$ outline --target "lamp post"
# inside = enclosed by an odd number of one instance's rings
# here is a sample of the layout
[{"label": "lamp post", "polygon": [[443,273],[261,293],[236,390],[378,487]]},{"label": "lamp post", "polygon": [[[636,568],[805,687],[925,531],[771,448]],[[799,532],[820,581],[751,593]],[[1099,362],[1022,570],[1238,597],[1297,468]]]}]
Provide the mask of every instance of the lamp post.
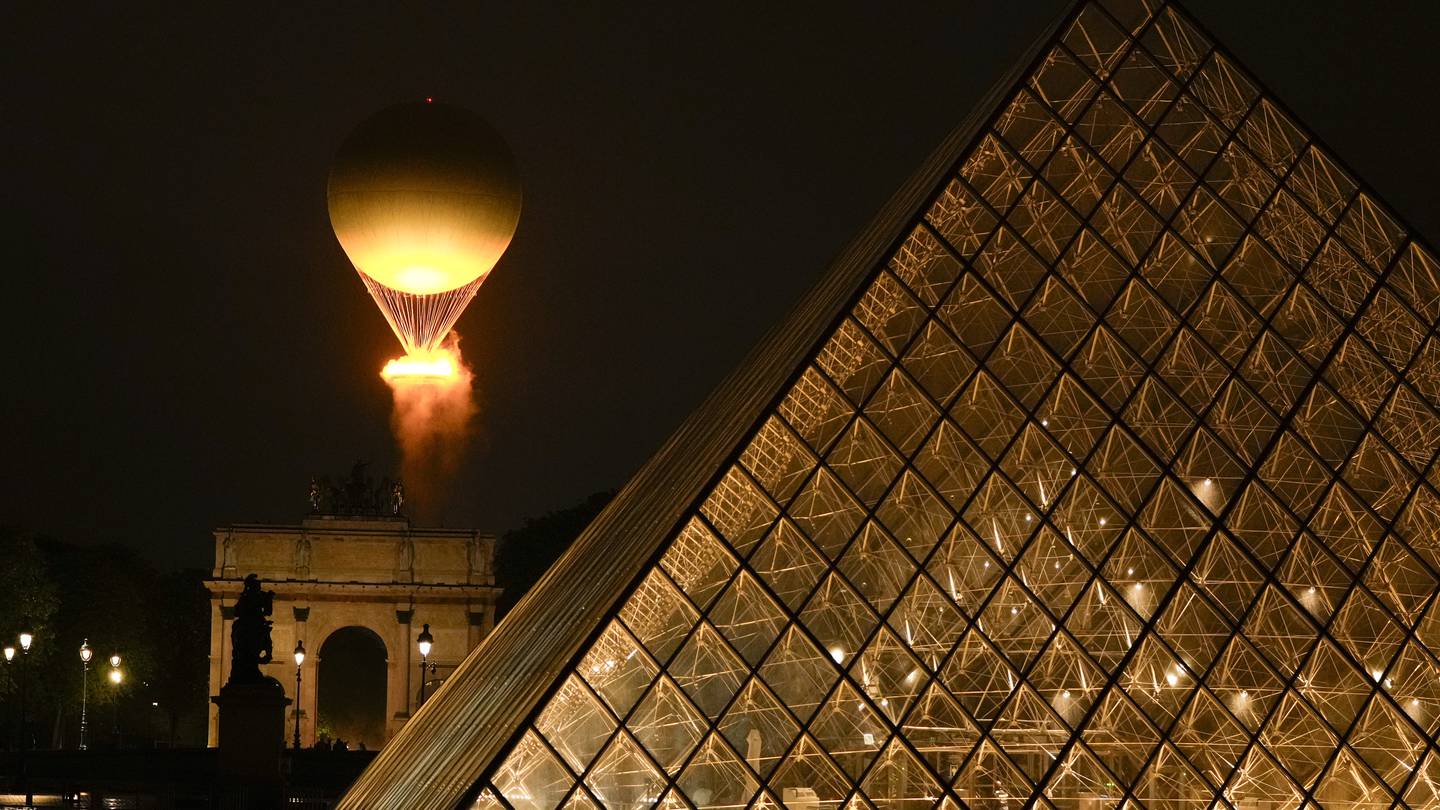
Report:
[{"label": "lamp post", "polygon": [[[21,696],[21,720],[20,727],[21,737],[19,751],[20,764],[19,769],[21,782],[24,787],[26,808],[33,805],[33,797],[28,786],[28,770],[26,756],[29,745],[27,691],[28,654],[34,641],[34,635],[30,627],[30,621],[27,617],[22,620],[21,630],[18,635],[21,652],[20,674]],[[11,656],[7,651],[7,659]]]},{"label": "lamp post", "polygon": [[303,641],[298,641],[293,654],[296,666],[296,684],[295,697],[293,749],[298,751],[301,746],[300,718],[301,706],[300,700],[301,694],[301,668],[306,655],[303,645]]},{"label": "lamp post", "polygon": [[93,656],[93,650],[88,646],[88,638],[82,642],[79,652],[82,663],[82,715],[80,720],[79,749],[83,751],[87,749],[87,734],[88,722],[87,718],[88,700],[88,665]]},{"label": "lamp post", "polygon": [[5,645],[3,648],[3,656],[7,665],[13,664],[18,649],[13,645]]},{"label": "lamp post", "polygon": [[420,690],[417,708],[422,705],[426,697],[426,680],[427,670],[432,673],[434,669],[428,662],[428,657],[433,647],[433,637],[430,632],[428,624],[423,624],[422,630],[417,639],[417,645],[421,655],[420,672]]},{"label": "lamp post", "polygon": [[21,743],[20,752],[23,760],[24,754],[28,745],[28,721],[27,690],[28,654],[35,638],[29,627],[29,620],[27,616],[22,622],[22,629],[18,635],[21,655],[20,666],[21,708]]},{"label": "lamp post", "polygon": [[123,681],[123,672],[120,668],[121,656],[113,653],[109,660],[111,668],[108,677],[115,689],[113,704],[113,724],[112,731],[116,748],[120,748],[120,730],[118,722],[119,698],[119,689]]},{"label": "lamp post", "polygon": [[[16,647],[12,645],[6,645],[3,649],[3,655],[7,665],[13,664],[17,651]],[[22,738],[23,740],[23,730],[21,730]],[[23,756],[23,748],[22,750],[22,758]],[[23,765],[23,758],[22,760],[22,767]]]}]

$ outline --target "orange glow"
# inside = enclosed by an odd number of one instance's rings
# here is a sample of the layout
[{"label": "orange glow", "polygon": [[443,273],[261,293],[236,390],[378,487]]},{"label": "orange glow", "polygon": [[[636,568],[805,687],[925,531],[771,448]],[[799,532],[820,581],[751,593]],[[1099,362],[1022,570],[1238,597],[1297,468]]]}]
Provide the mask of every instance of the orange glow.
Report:
[{"label": "orange glow", "polygon": [[380,374],[387,382],[396,382],[410,380],[443,382],[456,380],[458,373],[458,353],[445,347],[428,352],[417,352],[389,360]]}]

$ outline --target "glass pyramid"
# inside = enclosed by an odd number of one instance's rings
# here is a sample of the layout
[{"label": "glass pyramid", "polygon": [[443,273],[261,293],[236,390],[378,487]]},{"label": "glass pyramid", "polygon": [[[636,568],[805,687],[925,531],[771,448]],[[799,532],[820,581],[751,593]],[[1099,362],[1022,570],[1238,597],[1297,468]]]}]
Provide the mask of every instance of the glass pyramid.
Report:
[{"label": "glass pyramid", "polygon": [[[489,675],[454,678],[354,788],[344,807],[400,796],[407,806],[496,808],[1203,808],[1434,807],[1440,804],[1440,604],[1440,416],[1440,262],[1183,12],[1157,0],[1080,3],[903,221],[788,376],[678,511],[607,600],[564,588],[563,571],[540,585],[532,611],[573,598],[590,619],[503,630],[551,651],[548,665],[506,667],[504,642],[482,644],[465,666]],[[600,571],[630,542],[603,517],[558,569]],[[504,694],[510,720],[487,725],[476,706]]]}]

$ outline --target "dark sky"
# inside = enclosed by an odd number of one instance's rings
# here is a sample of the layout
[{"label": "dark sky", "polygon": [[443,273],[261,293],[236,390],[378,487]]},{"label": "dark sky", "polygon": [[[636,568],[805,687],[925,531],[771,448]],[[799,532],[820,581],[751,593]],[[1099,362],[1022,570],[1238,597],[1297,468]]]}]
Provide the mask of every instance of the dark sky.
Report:
[{"label": "dark sky", "polygon": [[[625,480],[815,278],[833,256],[1066,3],[1039,1],[911,4],[458,3],[412,11],[381,3],[254,4],[226,13],[215,4],[14,4],[0,16],[0,165],[4,205],[0,268],[7,278],[0,408],[0,522],[78,541],[123,540],[165,564],[211,564],[210,528],[227,522],[290,521],[302,516],[307,479],[368,458],[380,474],[394,467],[388,392],[375,372],[399,348],[330,232],[323,196],[330,155],[358,120],[393,102],[431,96],[479,111],[510,141],[520,165],[527,199],[515,241],[458,325],[479,378],[482,435],[461,472],[446,523],[499,530]],[[1434,42],[1440,14],[1432,0],[1193,1],[1191,9],[1423,234],[1440,235]]]}]

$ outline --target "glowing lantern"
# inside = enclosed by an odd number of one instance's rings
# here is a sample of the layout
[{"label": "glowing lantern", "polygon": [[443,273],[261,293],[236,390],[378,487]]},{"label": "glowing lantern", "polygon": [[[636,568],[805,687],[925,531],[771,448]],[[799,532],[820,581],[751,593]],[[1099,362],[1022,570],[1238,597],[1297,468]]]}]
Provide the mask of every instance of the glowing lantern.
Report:
[{"label": "glowing lantern", "polygon": [[329,177],[328,204],[332,229],[409,355],[424,355],[435,351],[511,241],[521,209],[521,189],[514,161],[504,141],[487,123],[466,110],[428,100],[389,107],[362,123],[339,148]]}]

